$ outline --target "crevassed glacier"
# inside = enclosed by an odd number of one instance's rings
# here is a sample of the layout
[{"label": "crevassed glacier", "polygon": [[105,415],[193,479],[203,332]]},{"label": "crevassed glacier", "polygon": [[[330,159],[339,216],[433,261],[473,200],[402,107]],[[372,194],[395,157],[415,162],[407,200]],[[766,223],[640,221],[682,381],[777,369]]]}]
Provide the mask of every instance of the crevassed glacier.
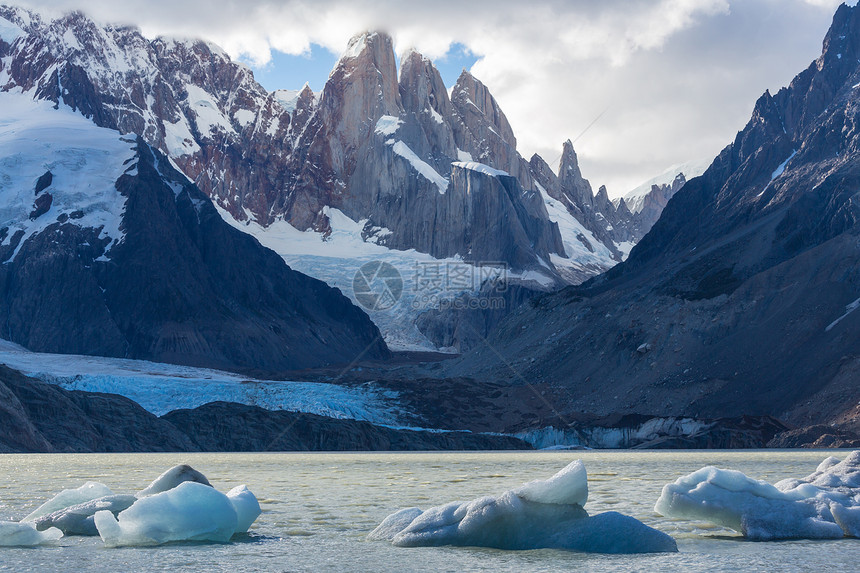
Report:
[{"label": "crevassed glacier", "polygon": [[822,539],[860,536],[860,451],[854,451],[841,461],[833,457],[826,458],[812,475],[799,479],[785,479],[773,485],[766,482],[753,479],[740,472],[709,467],[702,468],[665,486],[654,510],[667,517],[698,519],[733,529],[754,540],[766,540],[799,538]]},{"label": "crevassed glacier", "polygon": [[468,502],[455,502],[421,511],[417,508],[404,509],[388,516],[368,537],[374,540],[386,540],[403,547],[454,545],[487,547],[512,550],[550,548],[602,553],[644,553],[677,551],[677,545],[671,537],[642,523],[634,518],[613,512],[589,516],[584,507],[588,494],[585,467],[578,459],[549,479],[533,481],[496,496],[488,496]]}]

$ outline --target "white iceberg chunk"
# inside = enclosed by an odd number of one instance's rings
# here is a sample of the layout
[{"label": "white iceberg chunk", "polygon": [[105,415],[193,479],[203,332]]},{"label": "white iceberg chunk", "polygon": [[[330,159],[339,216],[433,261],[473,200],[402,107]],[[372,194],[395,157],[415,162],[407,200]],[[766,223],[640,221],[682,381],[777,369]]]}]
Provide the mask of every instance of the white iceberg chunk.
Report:
[{"label": "white iceberg chunk", "polygon": [[64,534],[58,529],[54,528],[50,528],[44,531],[37,531],[32,524],[7,521],[0,521],[0,546],[34,546],[44,544],[61,538]]},{"label": "white iceberg chunk", "polygon": [[168,469],[157,478],[146,488],[135,495],[139,498],[145,497],[173,489],[184,482],[196,482],[207,486],[211,486],[207,478],[201,473],[190,466],[185,464],[181,464]]},{"label": "white iceberg chunk", "polygon": [[53,527],[57,528],[65,535],[73,535],[94,536],[98,535],[94,520],[94,514],[99,511],[109,511],[115,515],[131,506],[137,499],[134,495],[118,494],[99,498],[80,504],[61,509],[36,519],[35,523],[36,529],[41,531]]},{"label": "white iceberg chunk", "polygon": [[368,539],[382,541],[392,541],[396,535],[406,529],[416,518],[424,513],[420,508],[414,507],[402,509],[388,516],[368,535]]},{"label": "white iceberg chunk", "polygon": [[91,501],[99,498],[112,495],[112,491],[106,486],[100,483],[90,481],[75,489],[67,489],[62,491],[36,509],[20,521],[35,521],[36,519],[66,508]]},{"label": "white iceberg chunk", "polygon": [[654,510],[665,516],[703,520],[736,530],[751,539],[764,540],[799,538],[815,539],[840,538],[846,535],[857,537],[860,530],[860,451],[854,451],[842,463],[832,457],[825,460],[812,475],[805,478],[784,480],[773,485],[750,478],[740,472],[709,467],[700,469],[665,486]]},{"label": "white iceberg chunk", "polygon": [[575,460],[548,480],[534,480],[523,485],[513,491],[517,496],[530,501],[547,504],[575,504],[584,507],[588,498],[587,473],[584,464],[579,460]]},{"label": "white iceberg chunk", "polygon": [[170,490],[139,499],[129,508],[123,511],[116,517],[109,511],[100,511],[95,514],[95,524],[104,543],[109,547],[144,545],[157,545],[173,541],[200,541],[227,542],[237,529],[238,521],[237,514],[230,499],[224,494],[211,487],[195,482],[184,482]]},{"label": "white iceberg chunk", "polygon": [[388,540],[397,546],[406,547],[447,545],[488,547],[513,550],[552,548],[589,552],[616,553],[677,552],[675,541],[669,536],[645,525],[634,518],[611,512],[589,517],[583,506],[587,499],[586,470],[580,461],[575,461],[548,480],[533,481],[497,496],[488,496],[464,503],[456,502],[422,511],[416,508],[405,509],[390,515],[369,535],[370,539]]},{"label": "white iceberg chunk", "polygon": [[243,484],[230,490],[227,495],[237,515],[237,525],[235,533],[243,533],[247,532],[251,525],[261,513],[261,508],[255,495]]}]

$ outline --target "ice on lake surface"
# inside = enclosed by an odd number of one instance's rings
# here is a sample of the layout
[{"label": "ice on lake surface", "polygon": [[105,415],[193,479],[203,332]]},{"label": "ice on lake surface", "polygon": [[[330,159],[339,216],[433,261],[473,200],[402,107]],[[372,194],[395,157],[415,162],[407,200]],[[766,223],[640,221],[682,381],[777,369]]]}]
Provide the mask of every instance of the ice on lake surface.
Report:
[{"label": "ice on lake surface", "polygon": [[590,516],[584,508],[588,498],[587,476],[584,464],[577,459],[549,479],[532,481],[497,496],[485,496],[469,502],[455,502],[422,511],[408,507],[389,516],[368,536],[372,540],[385,540],[402,547],[440,546],[445,545],[483,547],[514,550],[552,548],[598,553],[652,553],[677,551],[676,543],[671,537],[632,518],[613,511]]},{"label": "ice on lake surface", "polygon": [[832,456],[825,459],[813,473],[803,478],[787,478],[772,485],[766,481],[756,480],[738,471],[720,469],[711,466],[700,469],[665,486],[654,510],[665,516],[699,519],[730,528],[753,540],[767,540],[800,538],[813,539],[833,539],[845,536],[860,537],[860,451],[853,451],[842,460]]},{"label": "ice on lake surface", "polygon": [[229,498],[212,487],[193,482],[185,482],[172,489],[142,498],[116,516],[109,511],[100,511],[95,514],[95,524],[102,539],[107,547],[146,545],[155,545],[176,541],[199,541],[228,542],[237,529],[238,521],[237,514]]},{"label": "ice on lake surface", "polygon": [[[88,480],[102,483],[115,492],[136,492],[146,487],[161,469],[185,462],[202,472],[218,491],[227,491],[244,483],[256,494],[264,514],[243,534],[226,544],[175,543],[149,548],[129,547],[105,550],[99,537],[65,537],[46,546],[31,548],[0,547],[0,567],[12,571],[293,571],[312,572],[490,571],[497,572],[576,571],[853,571],[860,560],[860,540],[850,538],[751,543],[733,530],[695,520],[659,516],[653,508],[664,485],[706,466],[732,468],[770,483],[811,474],[828,454],[844,459],[849,452],[801,451],[735,451],[634,452],[630,451],[418,453],[120,454],[0,455],[0,520],[19,520],[61,490],[76,488]],[[592,514],[614,511],[628,515],[675,538],[680,552],[630,555],[591,554],[551,549],[517,551],[464,547],[421,547],[405,549],[383,542],[367,541],[367,534],[399,507],[434,507],[456,499],[474,499],[491,492],[505,492],[533,480],[544,480],[575,459],[582,459],[588,470],[588,511]]]},{"label": "ice on lake surface", "polygon": [[8,546],[23,547],[36,546],[54,541],[62,537],[63,533],[58,528],[50,528],[44,531],[37,531],[34,525],[29,523],[21,523],[10,521],[0,521],[0,546]]},{"label": "ice on lake surface", "polygon": [[25,547],[39,545],[67,536],[100,536],[106,547],[161,545],[165,543],[197,541],[226,543],[236,534],[245,534],[261,512],[257,498],[244,484],[234,487],[225,495],[212,487],[205,475],[186,464],[179,464],[169,469],[136,494],[114,494],[109,487],[99,482],[89,481],[77,488],[63,490],[42,504],[19,522],[0,521],[0,545]]}]

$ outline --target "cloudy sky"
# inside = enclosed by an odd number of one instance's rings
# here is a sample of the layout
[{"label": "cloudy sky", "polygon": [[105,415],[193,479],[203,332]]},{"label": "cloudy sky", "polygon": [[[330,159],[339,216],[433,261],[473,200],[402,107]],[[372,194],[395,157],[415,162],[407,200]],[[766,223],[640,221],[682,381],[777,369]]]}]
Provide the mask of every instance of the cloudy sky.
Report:
[{"label": "cloudy sky", "polygon": [[389,0],[46,0],[38,3],[25,0],[21,4],[52,11],[79,9],[97,20],[138,25],[148,37],[162,34],[203,37],[220,45],[234,57],[252,64],[267,87],[299,88],[307,80],[318,90],[351,35],[369,29],[383,29],[394,35],[397,51],[413,47],[444,65],[444,77],[451,79],[464,64],[491,89],[510,121],[518,138],[518,150],[527,158],[536,151],[555,167],[564,139],[574,139],[583,173],[594,185],[605,184],[615,197],[673,165],[715,156],[747,121],[755,100],[765,89],[778,90],[816,57],[839,0],[474,0],[439,0],[417,3]]}]

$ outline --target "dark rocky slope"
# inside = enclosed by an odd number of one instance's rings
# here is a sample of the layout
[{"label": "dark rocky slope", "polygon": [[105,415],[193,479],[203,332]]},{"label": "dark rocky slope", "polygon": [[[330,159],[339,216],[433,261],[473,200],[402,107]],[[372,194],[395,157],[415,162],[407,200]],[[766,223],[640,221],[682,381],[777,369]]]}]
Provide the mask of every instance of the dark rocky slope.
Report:
[{"label": "dark rocky slope", "polygon": [[146,411],[133,401],[119,395],[70,391],[27,377],[0,364],[0,452],[115,452],[138,451],[198,451],[197,446],[183,433],[167,422]]},{"label": "dark rocky slope", "polygon": [[172,167],[162,155],[138,139],[136,154],[127,172],[116,181],[116,192],[126,198],[122,220],[123,240],[112,246],[99,237],[100,229],[78,226],[73,216],[61,212],[56,221],[24,241],[13,255],[17,240],[6,249],[0,269],[0,319],[5,337],[34,351],[124,357],[228,369],[253,368],[280,370],[347,362],[357,357],[386,358],[389,353],[372,321],[335,288],[291,270],[279,256],[223,221],[207,197]]},{"label": "dark rocky slope", "polygon": [[775,96],[766,92],[756,103],[751,120],[701,177],[690,180],[669,202],[659,221],[633,250],[628,260],[594,280],[524,305],[491,336],[492,351],[480,347],[448,368],[448,374],[544,383],[556,388],[554,408],[561,414],[630,412],[705,417],[772,415],[798,426],[832,421],[855,430],[860,422],[860,390],[856,377],[860,363],[860,313],[854,312],[860,292],[860,93],[860,8],[840,7],[825,40],[822,55]]},{"label": "dark rocky slope", "polygon": [[374,425],[365,421],[333,419],[312,414],[281,411],[269,411],[258,407],[224,402],[215,402],[190,410],[179,410],[168,413],[163,418],[188,435],[202,451],[347,451],[352,450],[375,451],[436,450],[509,450],[532,449],[527,443],[514,437],[458,431],[435,432],[395,429]]}]

